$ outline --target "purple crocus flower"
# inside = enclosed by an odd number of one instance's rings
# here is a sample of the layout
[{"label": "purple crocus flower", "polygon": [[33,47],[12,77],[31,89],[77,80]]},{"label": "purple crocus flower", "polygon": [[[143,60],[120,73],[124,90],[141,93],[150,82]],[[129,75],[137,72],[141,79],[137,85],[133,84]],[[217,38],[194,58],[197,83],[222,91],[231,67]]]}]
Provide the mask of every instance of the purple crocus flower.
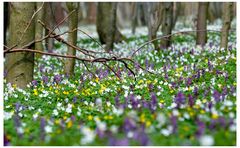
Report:
[{"label": "purple crocus flower", "polygon": [[39,70],[42,74],[44,71],[44,67],[46,67],[42,64],[41,66],[40,64]]},{"label": "purple crocus flower", "polygon": [[157,99],[156,94],[152,92],[151,95],[151,109],[152,111],[156,110],[157,106]]},{"label": "purple crocus flower", "polygon": [[44,127],[45,129],[45,125],[46,123],[45,118],[41,117],[40,124],[40,137],[43,142],[45,138],[45,130]]},{"label": "purple crocus flower", "polygon": [[119,97],[120,96],[116,96],[115,99],[115,104],[118,108],[120,104]]},{"label": "purple crocus flower", "polygon": [[5,133],[4,134],[4,146],[10,146],[10,141],[7,137]]},{"label": "purple crocus flower", "polygon": [[198,138],[204,134],[205,130],[205,126],[204,122],[201,121],[199,120],[198,119],[197,123],[196,123],[198,128],[196,132],[196,135]]},{"label": "purple crocus flower", "polygon": [[54,81],[57,83],[59,83],[62,79],[61,75],[58,74],[54,76]]},{"label": "purple crocus flower", "polygon": [[96,128],[96,132],[97,134],[100,139],[104,138],[105,134],[104,135],[104,131],[103,131],[98,128]]},{"label": "purple crocus flower", "polygon": [[136,71],[139,71],[140,69],[140,64],[136,62],[134,64]]},{"label": "purple crocus flower", "polygon": [[192,107],[193,107],[194,104],[194,100],[191,94],[190,96],[189,94],[188,99],[189,99],[188,102],[189,106]]},{"label": "purple crocus flower", "polygon": [[38,84],[39,83],[35,80],[33,80],[32,83],[33,86],[37,86]]},{"label": "purple crocus flower", "polygon": [[150,92],[152,92],[154,88],[154,86],[151,82],[148,86]]},{"label": "purple crocus flower", "polygon": [[73,103],[75,104],[77,101],[77,97],[75,95],[73,98]]},{"label": "purple crocus flower", "polygon": [[109,145],[112,146],[128,146],[129,144],[129,140],[127,138],[121,139],[116,139],[111,137],[110,139],[109,137]]},{"label": "purple crocus flower", "polygon": [[175,98],[175,102],[177,105],[178,108],[180,105],[185,103],[185,97],[183,93],[182,92],[178,92],[177,96]]},{"label": "purple crocus flower", "polygon": [[209,126],[208,127],[210,130],[214,130],[216,127],[217,121],[215,120],[211,120]]},{"label": "purple crocus flower", "polygon": [[213,97],[217,103],[218,101],[219,103],[220,99],[221,94],[216,90],[215,89],[213,93]]},{"label": "purple crocus flower", "polygon": [[46,85],[48,82],[48,77],[46,76],[42,76],[42,80]]},{"label": "purple crocus flower", "polygon": [[177,117],[172,115],[170,118],[171,123],[173,127],[172,133],[176,133],[177,131]]},{"label": "purple crocus flower", "polygon": [[130,131],[135,129],[136,128],[136,124],[134,120],[130,118],[125,118],[123,126],[123,128],[126,133]]},{"label": "purple crocus flower", "polygon": [[137,141],[141,143],[141,146],[147,146],[149,143],[149,139],[147,135],[144,131],[137,131],[134,133],[134,137],[133,138]]}]

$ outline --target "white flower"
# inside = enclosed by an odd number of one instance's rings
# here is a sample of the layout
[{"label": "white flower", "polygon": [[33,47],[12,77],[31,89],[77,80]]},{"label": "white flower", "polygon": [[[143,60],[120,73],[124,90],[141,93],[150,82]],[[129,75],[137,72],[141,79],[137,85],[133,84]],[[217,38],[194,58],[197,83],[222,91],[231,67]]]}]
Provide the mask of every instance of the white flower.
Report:
[{"label": "white flower", "polygon": [[96,105],[98,106],[102,106],[102,99],[101,98],[97,98],[96,101]]},{"label": "white flower", "polygon": [[106,103],[109,108],[111,105],[111,104],[108,100]]},{"label": "white flower", "polygon": [[8,119],[12,118],[13,112],[5,112],[4,110],[4,120],[8,120]]},{"label": "white flower", "polygon": [[205,136],[201,136],[199,139],[199,142],[201,146],[210,146],[214,145],[214,140],[212,136],[208,135],[203,135]]},{"label": "white flower", "polygon": [[83,138],[81,140],[81,144],[85,145],[86,144],[90,143],[94,141],[96,135],[94,131],[87,127],[83,127],[82,126],[81,131],[83,135]]},{"label": "white flower", "polygon": [[68,106],[65,111],[68,113],[72,113],[72,104],[68,104]]},{"label": "white flower", "polygon": [[179,114],[178,110],[176,109],[175,108],[172,112],[173,116],[178,116]]},{"label": "white flower", "polygon": [[21,127],[17,127],[17,133],[22,134],[24,133],[24,129]]},{"label": "white flower", "polygon": [[58,102],[57,105],[58,108],[62,106],[62,103]]},{"label": "white flower", "polygon": [[38,112],[34,114],[33,115],[33,119],[36,120],[38,116]]},{"label": "white flower", "polygon": [[45,132],[47,133],[51,133],[52,131],[52,127],[48,125],[44,127]]},{"label": "white flower", "polygon": [[129,90],[129,86],[122,85],[122,88],[126,90]]},{"label": "white flower", "polygon": [[55,108],[53,111],[53,115],[57,116],[58,114],[58,112]]},{"label": "white flower", "polygon": [[157,125],[160,127],[165,124],[166,120],[166,116],[165,118],[164,114],[160,113],[158,115],[157,113],[157,118],[156,118],[159,124]]},{"label": "white flower", "polygon": [[161,132],[164,136],[169,136],[171,132],[172,131],[170,131],[167,129],[162,129]]},{"label": "white flower", "polygon": [[113,133],[117,133],[118,129],[116,125],[112,125],[110,128],[110,131]]}]

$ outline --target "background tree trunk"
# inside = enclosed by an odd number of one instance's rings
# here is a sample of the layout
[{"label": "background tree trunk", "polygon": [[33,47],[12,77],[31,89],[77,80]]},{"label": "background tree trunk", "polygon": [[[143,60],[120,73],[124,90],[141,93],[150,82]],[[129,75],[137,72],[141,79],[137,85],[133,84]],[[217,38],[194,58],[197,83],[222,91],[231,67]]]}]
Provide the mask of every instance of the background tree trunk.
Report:
[{"label": "background tree trunk", "polygon": [[[161,6],[161,3],[156,3],[148,2],[150,3],[146,3],[149,16],[148,17],[148,36],[149,40],[152,40],[156,38],[157,36],[157,32],[162,21],[162,14],[163,10]],[[159,48],[158,41],[154,41],[153,44],[154,44],[154,48],[157,50],[159,50]]]},{"label": "background tree trunk", "polygon": [[108,51],[112,50],[114,41],[117,42],[121,41],[123,38],[123,37],[117,29],[116,26],[116,13],[117,3],[111,2],[99,2],[97,8],[97,20],[96,24],[97,30],[99,37],[100,41],[102,44],[106,44],[105,50]]},{"label": "background tree trunk", "polygon": [[[173,2],[164,2],[163,5],[164,6],[163,11],[163,17],[162,28],[162,32],[163,36],[171,34],[173,25]],[[171,36],[166,38],[165,38],[161,40],[160,47],[162,48],[166,48],[170,46],[171,44]]]},{"label": "background tree trunk", "polygon": [[4,45],[6,45],[7,30],[9,22],[9,2],[4,2]]},{"label": "background tree trunk", "polygon": [[[197,30],[206,30],[207,28],[207,15],[208,7],[209,3],[207,2],[199,2],[198,11],[197,26]],[[198,45],[202,45],[203,47],[207,41],[207,31],[198,31],[197,33],[197,37],[196,44]]]},{"label": "background tree trunk", "polygon": [[226,49],[227,49],[228,45],[228,34],[231,26],[232,14],[233,3],[229,2],[227,2],[223,4],[223,13],[224,11],[223,15],[222,20],[223,18],[223,23],[221,37],[221,42],[220,47]]},{"label": "background tree trunk", "polygon": [[[20,47],[24,45],[29,42],[34,40],[35,32],[35,25],[36,24],[32,23],[31,24],[23,36],[22,35],[30,20],[34,12],[35,8],[35,3],[25,2],[20,3],[22,2],[16,3],[18,2],[12,2],[10,8],[10,12],[9,34],[9,38],[7,42],[8,47],[12,47],[13,45],[17,44],[17,47]],[[15,84],[19,87],[21,88],[25,88],[29,82],[31,82],[33,79],[34,57],[34,53],[25,52],[21,52],[19,53],[10,53],[6,55],[6,61],[5,65],[7,73],[7,74],[6,78],[8,83],[9,82]]]},{"label": "background tree trunk", "polygon": [[[73,2],[67,2],[66,4],[68,12],[70,13],[71,12],[74,10],[75,10],[71,16],[69,17],[68,24],[69,27],[68,27],[70,31],[76,28],[78,28],[78,15],[79,3]],[[66,59],[65,62],[64,66],[64,70],[65,74],[72,75],[74,74],[75,59]],[[68,42],[72,44],[72,45],[76,45],[77,43],[77,31],[75,31],[68,34]],[[68,46],[67,56],[68,55],[76,55],[76,50],[71,47]]]},{"label": "background tree trunk", "polygon": [[[35,19],[35,40],[41,39],[43,36],[43,28],[41,24],[37,22],[39,21],[37,20],[41,20],[43,23],[44,15],[44,5],[46,4],[40,3],[42,2],[37,2],[36,5],[36,10],[38,10],[42,5],[43,4],[43,6],[41,10],[36,14]],[[45,51],[44,50],[44,48],[42,42],[37,42],[39,43],[35,43],[35,50]],[[39,54],[37,54],[37,56],[42,56]]]}]

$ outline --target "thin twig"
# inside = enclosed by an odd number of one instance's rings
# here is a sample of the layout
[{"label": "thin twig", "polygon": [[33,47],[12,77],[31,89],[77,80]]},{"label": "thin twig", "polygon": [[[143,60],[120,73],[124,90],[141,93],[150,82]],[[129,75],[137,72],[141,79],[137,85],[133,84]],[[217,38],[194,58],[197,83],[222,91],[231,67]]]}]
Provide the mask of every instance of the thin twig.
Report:
[{"label": "thin twig", "polygon": [[24,29],[24,31],[21,36],[19,42],[20,43],[23,37],[27,30],[30,26],[34,18],[39,11],[43,8],[44,4],[44,1],[41,6],[40,6],[38,10],[37,8],[37,11],[33,13],[33,14],[29,22],[28,23],[27,27]]}]

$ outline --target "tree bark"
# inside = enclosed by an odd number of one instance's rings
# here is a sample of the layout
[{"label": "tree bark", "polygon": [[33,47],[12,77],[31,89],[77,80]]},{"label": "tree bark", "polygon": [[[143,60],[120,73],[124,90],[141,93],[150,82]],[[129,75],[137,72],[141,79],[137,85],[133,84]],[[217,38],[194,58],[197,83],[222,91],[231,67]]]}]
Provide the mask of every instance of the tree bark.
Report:
[{"label": "tree bark", "polygon": [[223,4],[223,12],[224,12],[222,17],[223,21],[222,31],[221,36],[221,40],[220,47],[226,49],[227,49],[228,45],[228,36],[231,25],[232,15],[233,17],[232,13],[233,3],[231,2],[227,2]]},{"label": "tree bark", "polygon": [[[12,2],[10,7],[10,11],[9,32],[9,37],[7,43],[8,47],[13,47],[16,43],[19,48],[25,44],[33,40],[34,40],[35,34],[35,25],[33,22],[28,28],[24,34],[24,31],[28,24],[34,12],[35,8],[35,3],[26,2],[26,3],[22,2],[18,3],[19,2]],[[34,57],[34,53],[23,52],[19,52],[21,53],[11,53],[6,55],[6,59],[5,66],[7,72],[6,81],[17,85],[17,87],[21,88],[25,88],[29,82],[31,82],[33,79]]]},{"label": "tree bark", "polygon": [[[75,10],[71,16],[69,17],[68,24],[70,32],[72,30],[73,30],[78,27],[78,15],[79,3],[75,2],[67,2],[66,4],[68,12],[70,13],[71,12],[74,10]],[[65,74],[72,75],[74,74],[75,59],[66,59],[65,62],[64,66],[64,70]],[[72,44],[72,45],[76,45],[77,43],[77,31],[75,31],[68,34],[68,42]],[[68,46],[67,56],[68,55],[76,55],[76,50],[71,47]]]},{"label": "tree bark", "polygon": [[[161,3],[157,3],[149,2],[150,3],[146,3],[149,16],[148,17],[148,36],[149,40],[152,40],[156,38],[157,36],[157,32],[161,23],[162,23],[162,14],[163,10],[161,6],[162,5]],[[157,50],[161,49],[159,47],[158,41],[154,41],[153,44],[154,44],[154,48]]]},{"label": "tree bark", "polygon": [[[163,36],[171,34],[173,25],[173,2],[164,2],[163,5],[164,7],[163,14],[162,31]],[[160,47],[163,48],[168,48],[171,44],[171,36],[166,38],[165,38],[161,40]]]},{"label": "tree bark", "polygon": [[202,31],[207,29],[207,15],[208,7],[209,3],[207,2],[199,2],[198,11],[197,26],[197,30],[202,30],[197,32],[197,38],[196,43],[197,45],[201,45],[204,46],[206,44],[207,40],[207,31]]},{"label": "tree bark", "polygon": [[[37,22],[39,21],[38,20],[42,21],[43,23],[44,15],[44,5],[46,4],[40,3],[42,2],[37,2],[36,5],[36,10],[38,10],[42,5],[43,4],[43,6],[41,10],[36,14],[35,19],[35,40],[38,40],[42,38],[43,36],[43,28],[41,24]],[[45,51],[44,50],[44,48],[42,42],[37,42],[39,43],[35,43],[35,50]],[[41,56],[39,55],[41,54],[37,55],[37,56]]]},{"label": "tree bark", "polygon": [[118,42],[123,40],[123,36],[121,34],[117,29],[116,24],[116,13],[117,3],[111,2],[99,2],[97,8],[97,20],[96,24],[97,30],[99,37],[100,41],[102,44],[106,44],[105,49],[107,51],[109,51],[113,49],[113,44],[114,42]]}]

